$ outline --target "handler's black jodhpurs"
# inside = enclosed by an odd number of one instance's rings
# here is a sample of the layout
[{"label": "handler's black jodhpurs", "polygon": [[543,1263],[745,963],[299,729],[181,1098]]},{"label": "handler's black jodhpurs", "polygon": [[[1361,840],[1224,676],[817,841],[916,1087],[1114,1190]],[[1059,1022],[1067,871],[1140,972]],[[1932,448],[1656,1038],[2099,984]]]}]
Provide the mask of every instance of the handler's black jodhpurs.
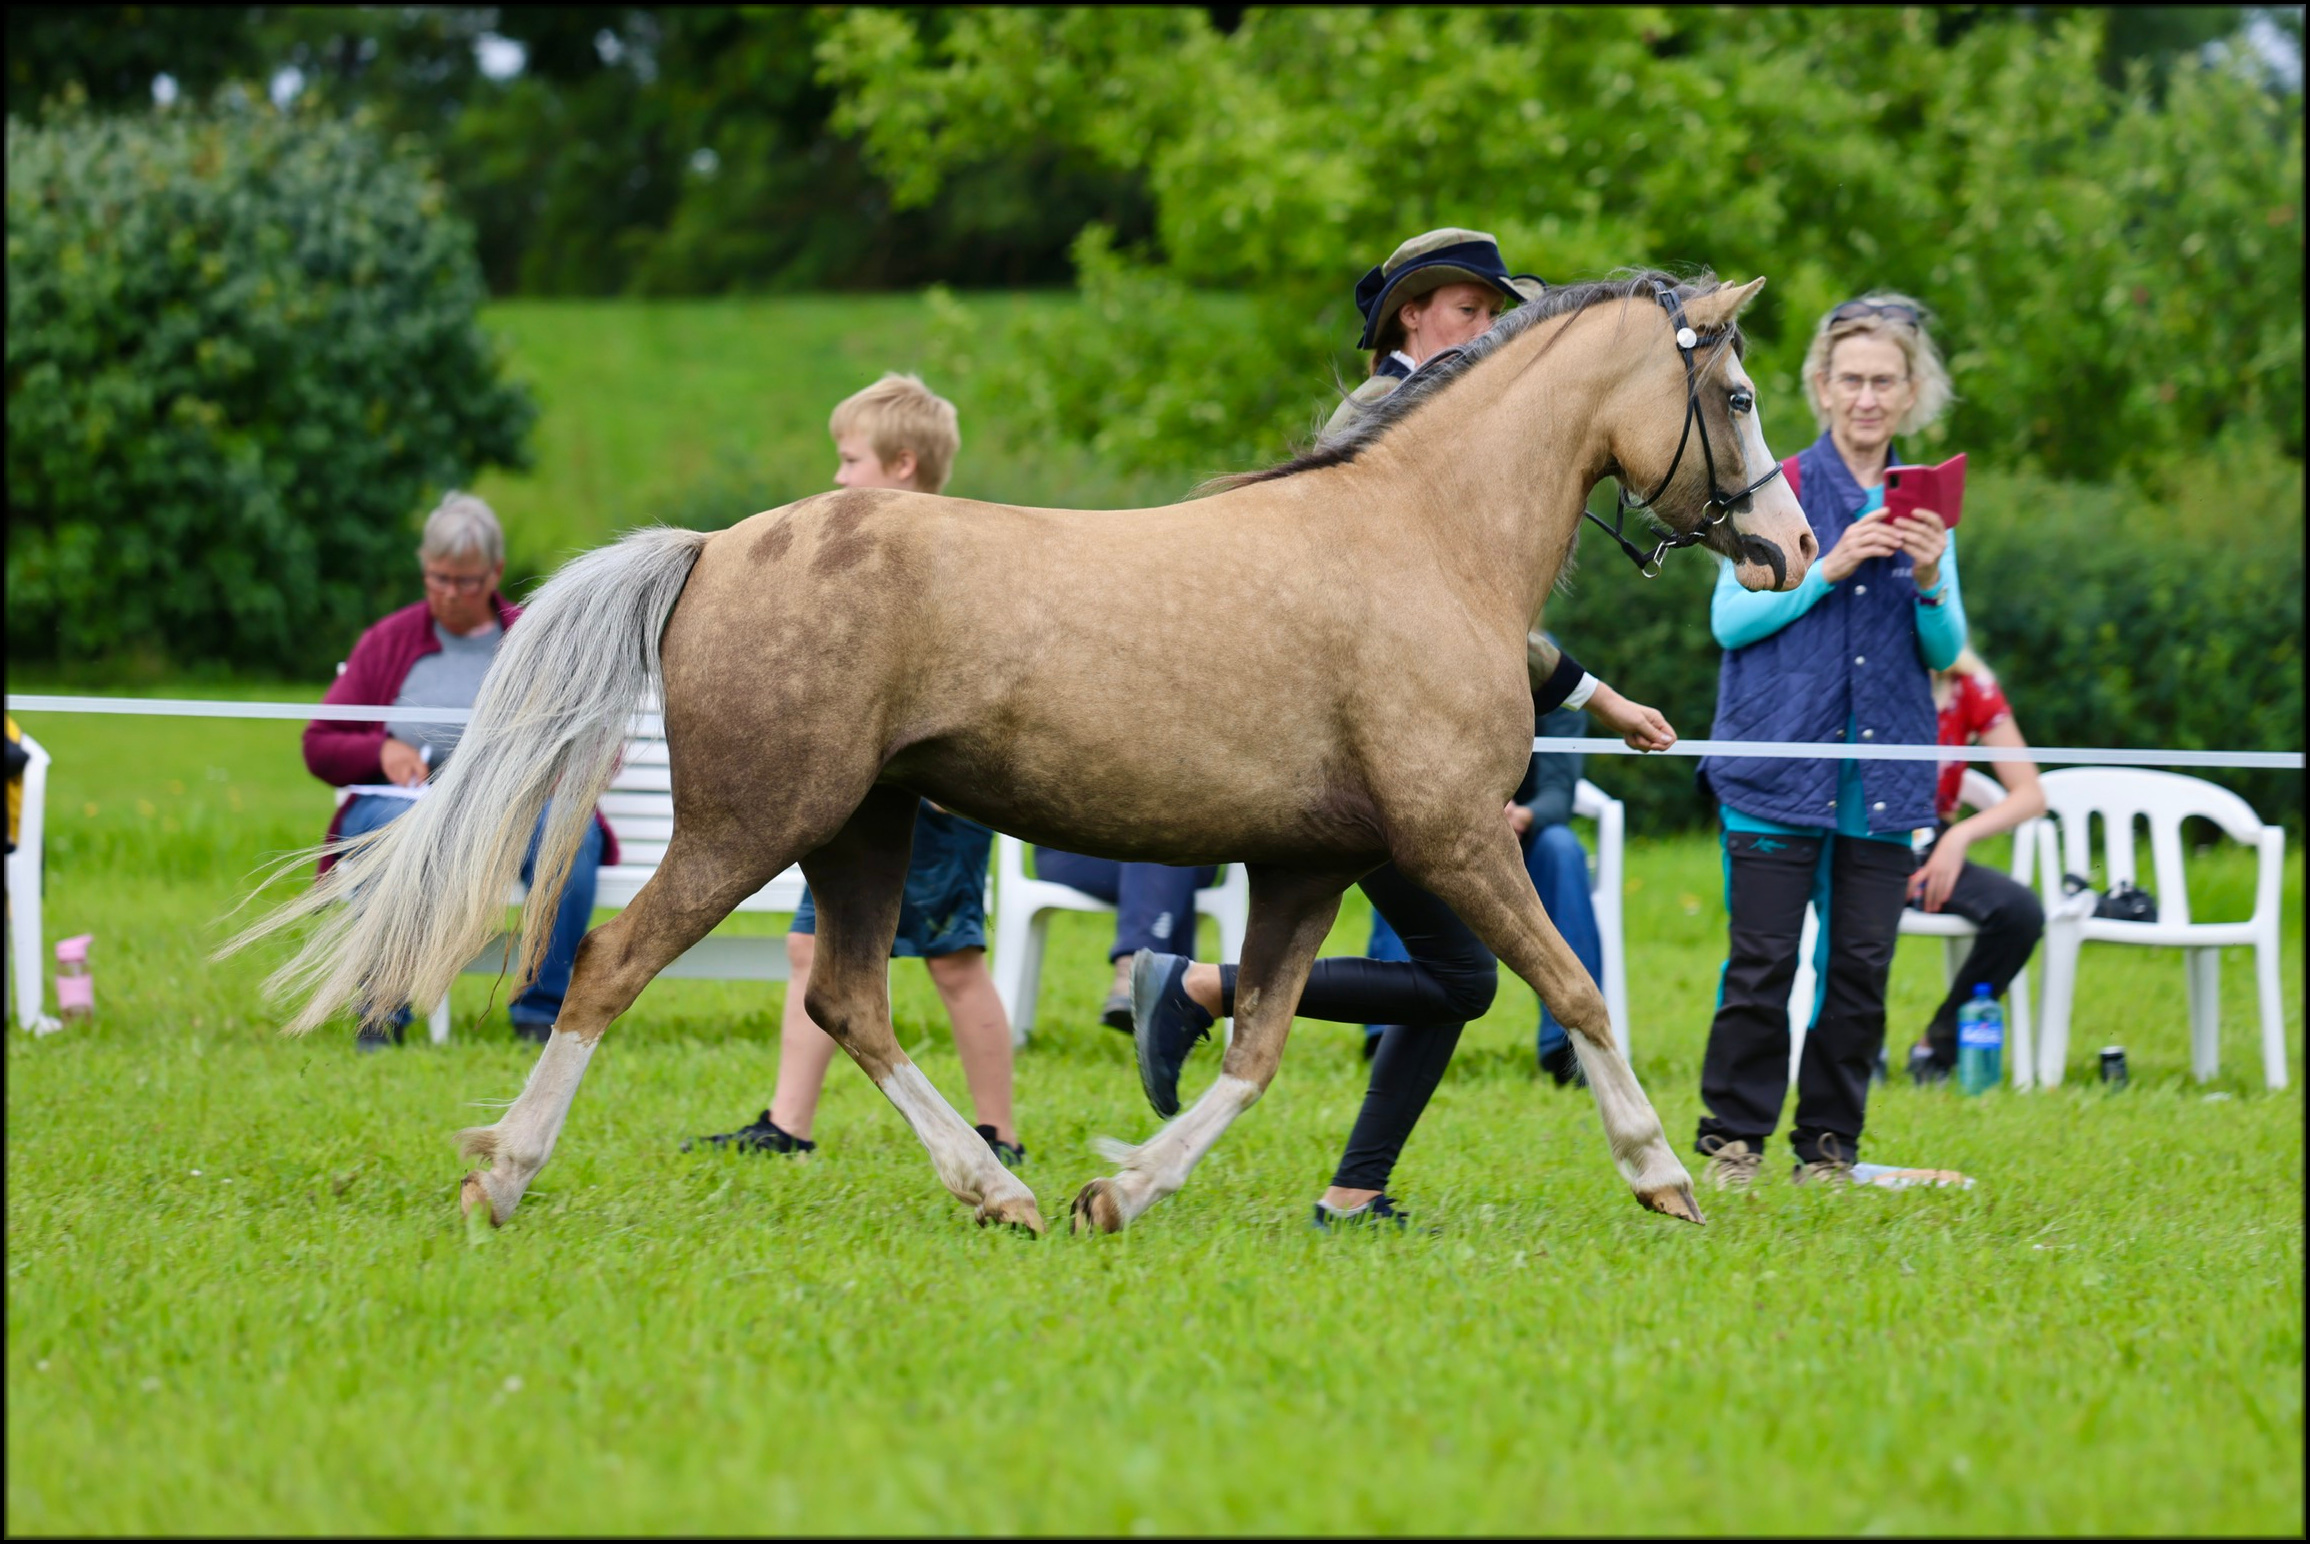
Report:
[{"label": "handler's black jodhpurs", "polygon": [[[1492,1003],[1498,982],[1496,958],[1444,902],[1411,882],[1390,863],[1363,878],[1359,888],[1402,939],[1411,958],[1405,962],[1339,957],[1316,960],[1294,1016],[1352,1023],[1388,1024],[1373,1061],[1366,1096],[1332,1183],[1340,1188],[1381,1190],[1450,1061],[1465,1023],[1482,1015]],[[1233,1012],[1237,967],[1221,966],[1224,1011]]]},{"label": "handler's black jodhpurs", "polygon": [[2006,874],[1967,861],[1942,910],[1972,922],[1978,930],[1976,939],[1924,1035],[1939,1065],[1953,1070],[1957,1063],[1957,1014],[1978,983],[1988,983],[1993,995],[2003,999],[2013,979],[2026,964],[2043,934],[2044,912],[2035,893]]},{"label": "handler's black jodhpurs", "polygon": [[1822,1159],[1824,1139],[1834,1139],[1834,1156],[1849,1161],[1858,1156],[1871,1073],[1885,1034],[1886,989],[1914,855],[1906,842],[1724,831],[1730,950],[1704,1059],[1699,1139],[1745,1140],[1753,1152],[1765,1150],[1786,1094],[1790,1040],[1788,1000],[1796,969],[1805,908],[1812,899],[1824,841],[1832,842],[1821,922],[1827,932],[1827,959],[1819,984],[1819,1007],[1802,1052],[1792,1144],[1803,1163]]}]

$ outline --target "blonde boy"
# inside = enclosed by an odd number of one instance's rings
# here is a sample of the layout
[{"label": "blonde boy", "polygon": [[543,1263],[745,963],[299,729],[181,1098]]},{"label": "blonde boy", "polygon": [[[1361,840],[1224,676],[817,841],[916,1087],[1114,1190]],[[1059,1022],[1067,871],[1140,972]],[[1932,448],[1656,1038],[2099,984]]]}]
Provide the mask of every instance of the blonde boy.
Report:
[{"label": "blonde boy", "polygon": [[[983,826],[924,801],[920,804],[894,956],[922,958],[948,1013],[982,1135],[1005,1164],[1015,1167],[1025,1156],[1012,1122],[1012,1044],[1007,1017],[986,966],[984,895],[992,833]],[[890,373],[835,407],[828,426],[838,453],[837,485],[846,488],[897,488],[936,494],[946,483],[960,441],[956,410],[911,374]],[[815,1149],[810,1134],[824,1078],[838,1047],[802,1007],[814,955],[815,906],[806,889],[787,940],[790,968],[776,1086],[770,1107],[744,1129],[704,1139],[716,1146],[763,1152],[805,1153]]]}]

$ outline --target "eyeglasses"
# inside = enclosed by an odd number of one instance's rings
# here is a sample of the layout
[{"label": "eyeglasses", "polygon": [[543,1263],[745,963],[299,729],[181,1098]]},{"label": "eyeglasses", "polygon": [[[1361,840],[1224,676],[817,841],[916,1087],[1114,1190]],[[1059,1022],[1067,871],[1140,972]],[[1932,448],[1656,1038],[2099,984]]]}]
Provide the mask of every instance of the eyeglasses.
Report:
[{"label": "eyeglasses", "polygon": [[482,593],[489,585],[491,577],[487,574],[475,575],[454,575],[426,568],[422,575],[427,588],[467,595]]},{"label": "eyeglasses", "polygon": [[1885,375],[1864,377],[1856,374],[1842,373],[1830,378],[1831,389],[1838,397],[1851,398],[1858,397],[1865,386],[1881,397],[1890,394],[1895,388],[1906,385],[1910,378],[1906,375],[1899,376]]},{"label": "eyeglasses", "polygon": [[1883,303],[1857,299],[1842,303],[1830,313],[1829,320],[1832,324],[1864,316],[1881,315],[1905,322],[1913,328],[1920,326],[1922,318],[1917,308],[1902,303]]}]

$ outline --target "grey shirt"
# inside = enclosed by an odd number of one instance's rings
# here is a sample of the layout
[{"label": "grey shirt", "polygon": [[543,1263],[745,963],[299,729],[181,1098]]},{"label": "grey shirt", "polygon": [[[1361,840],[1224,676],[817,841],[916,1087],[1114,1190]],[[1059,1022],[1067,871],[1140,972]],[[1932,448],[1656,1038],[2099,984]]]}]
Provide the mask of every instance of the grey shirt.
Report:
[{"label": "grey shirt", "polygon": [[[411,667],[393,704],[396,708],[448,707],[470,709],[505,631],[495,620],[483,631],[465,638],[452,634],[435,621],[432,630],[441,650],[420,656]],[[394,716],[387,721],[388,735],[421,750],[431,746],[430,767],[437,772],[457,745],[465,727],[461,724],[428,723],[417,717]]]}]

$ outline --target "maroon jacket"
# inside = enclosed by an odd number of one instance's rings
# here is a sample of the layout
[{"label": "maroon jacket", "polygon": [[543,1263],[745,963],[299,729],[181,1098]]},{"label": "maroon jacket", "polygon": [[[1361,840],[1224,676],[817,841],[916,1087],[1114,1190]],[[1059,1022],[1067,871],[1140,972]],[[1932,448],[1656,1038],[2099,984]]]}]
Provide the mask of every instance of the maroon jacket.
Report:
[{"label": "maroon jacket", "polygon": [[[391,613],[362,634],[340,674],[324,694],[324,703],[392,704],[418,658],[440,651],[428,605],[421,601]],[[387,783],[380,758],[388,733],[384,722],[315,720],[303,732],[303,753],[309,771],[332,786]],[[510,631],[521,611],[493,591],[491,601],[502,625]],[[603,864],[616,864],[619,854],[616,837],[597,811],[596,820],[604,834]],[[332,842],[339,837],[345,805],[339,805],[326,836]],[[334,859],[325,855],[320,866],[324,873]]]}]

